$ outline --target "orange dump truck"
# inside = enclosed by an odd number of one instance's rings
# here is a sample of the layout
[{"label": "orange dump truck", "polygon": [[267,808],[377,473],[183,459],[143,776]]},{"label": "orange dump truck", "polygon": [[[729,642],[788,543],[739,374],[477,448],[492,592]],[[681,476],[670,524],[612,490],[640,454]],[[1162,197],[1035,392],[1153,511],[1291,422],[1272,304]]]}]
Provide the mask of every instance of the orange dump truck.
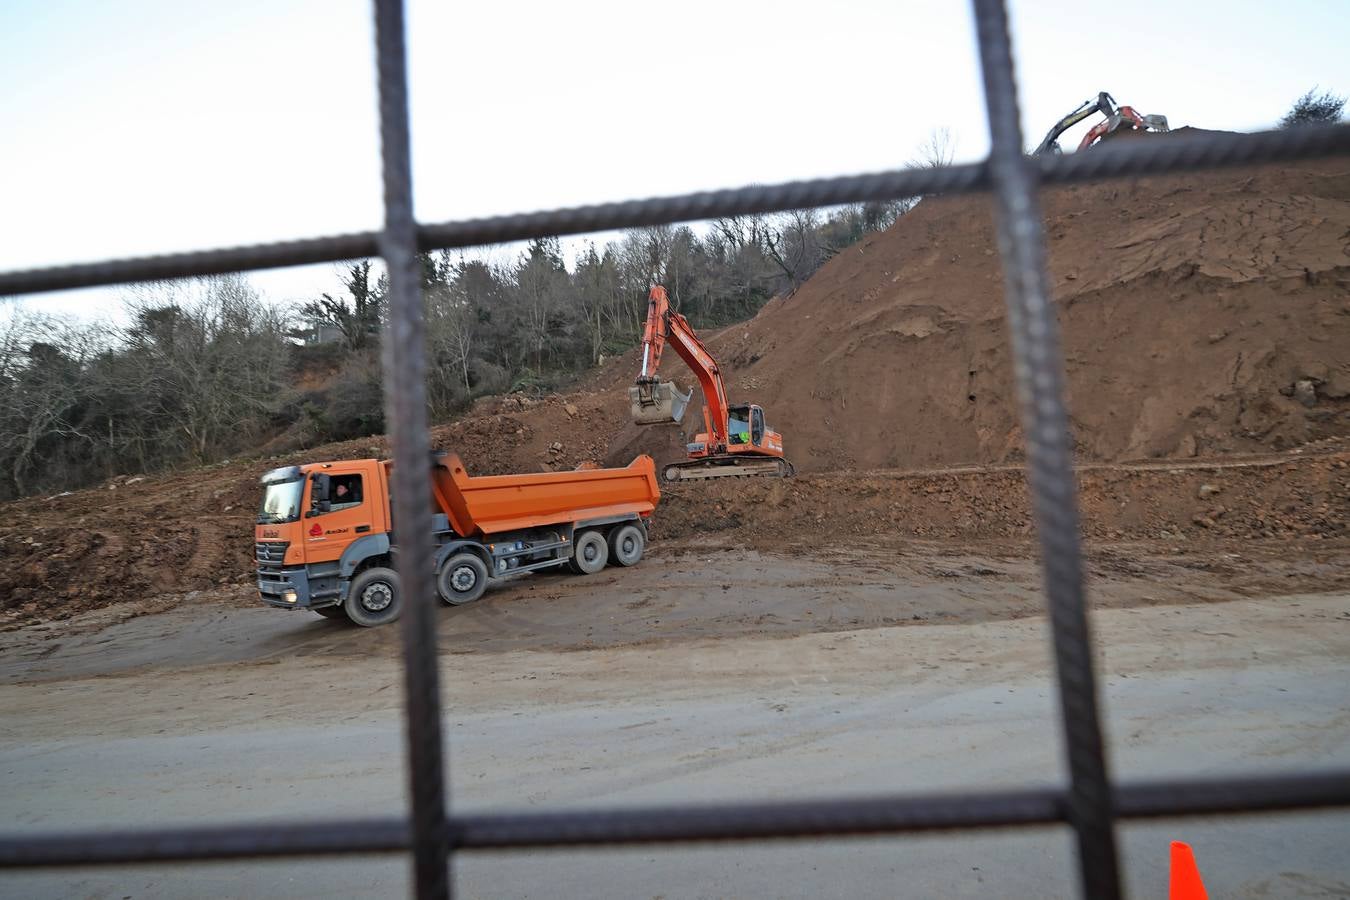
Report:
[{"label": "orange dump truck", "polygon": [[[438,456],[433,463],[435,582],[440,598],[454,606],[480,598],[490,579],[564,565],[577,574],[593,574],[608,565],[632,566],[642,558],[649,519],[660,497],[653,459],[643,455],[626,467],[479,477],[470,477],[456,454]],[[397,620],[401,609],[400,586],[392,558],[397,549],[391,524],[390,461],[367,459],[283,467],[262,476],[264,491],[255,533],[259,593],[264,604],[287,609],[309,609],[328,617],[345,617],[366,627]]]}]

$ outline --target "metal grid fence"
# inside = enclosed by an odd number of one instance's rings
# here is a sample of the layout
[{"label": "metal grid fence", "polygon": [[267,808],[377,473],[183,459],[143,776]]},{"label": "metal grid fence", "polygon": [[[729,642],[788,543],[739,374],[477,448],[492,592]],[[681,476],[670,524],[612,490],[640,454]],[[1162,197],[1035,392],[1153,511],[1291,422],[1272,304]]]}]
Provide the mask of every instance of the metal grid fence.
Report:
[{"label": "metal grid fence", "polygon": [[[402,626],[411,817],[372,818],[0,837],[0,867],[23,867],[411,851],[417,896],[437,899],[451,895],[450,856],[458,850],[842,836],[1067,823],[1076,832],[1081,892],[1092,899],[1122,896],[1114,825],[1122,819],[1350,806],[1350,772],[1119,784],[1109,778],[1101,733],[1083,581],[1076,496],[1057,327],[1049,290],[1038,186],[1350,154],[1350,126],[1324,126],[1248,135],[1211,135],[1118,143],[1081,154],[1041,158],[1025,157],[1004,0],[973,0],[992,149],[984,162],[937,169],[909,169],[424,225],[413,218],[403,12],[401,0],[374,0],[386,220],[384,230],[259,245],[0,273],[0,296],[329,261],[380,255],[389,272],[389,318],[383,343],[387,417],[398,478],[394,501],[404,528],[398,566],[406,594]],[[424,347],[416,251],[864,201],[981,190],[994,191],[1018,391],[1050,619],[1069,777],[1066,788],[562,812],[449,815],[442,739],[431,568],[429,489]]]}]

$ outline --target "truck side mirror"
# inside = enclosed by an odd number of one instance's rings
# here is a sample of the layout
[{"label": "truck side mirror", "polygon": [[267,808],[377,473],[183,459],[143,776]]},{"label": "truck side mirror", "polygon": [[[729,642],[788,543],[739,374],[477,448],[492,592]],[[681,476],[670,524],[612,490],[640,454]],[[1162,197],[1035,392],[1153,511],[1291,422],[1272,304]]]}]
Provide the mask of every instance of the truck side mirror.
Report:
[{"label": "truck side mirror", "polygon": [[319,473],[312,476],[311,499],[311,514],[330,512],[331,507],[330,497],[331,483],[331,478],[328,474]]}]

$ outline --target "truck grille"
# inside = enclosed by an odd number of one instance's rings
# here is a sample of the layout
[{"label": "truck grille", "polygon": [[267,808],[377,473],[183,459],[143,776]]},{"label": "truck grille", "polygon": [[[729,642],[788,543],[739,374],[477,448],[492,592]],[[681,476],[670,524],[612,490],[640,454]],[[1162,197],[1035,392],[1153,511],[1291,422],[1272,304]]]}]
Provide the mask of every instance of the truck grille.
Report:
[{"label": "truck grille", "polygon": [[283,541],[279,542],[259,542],[255,544],[255,559],[259,565],[279,565],[283,563],[286,552],[289,546],[289,542]]}]

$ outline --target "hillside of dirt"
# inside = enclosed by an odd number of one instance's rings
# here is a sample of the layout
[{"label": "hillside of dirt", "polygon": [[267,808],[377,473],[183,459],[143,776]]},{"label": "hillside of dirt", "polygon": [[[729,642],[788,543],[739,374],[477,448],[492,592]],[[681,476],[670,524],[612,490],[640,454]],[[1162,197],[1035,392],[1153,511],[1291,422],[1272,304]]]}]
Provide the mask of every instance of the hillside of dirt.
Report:
[{"label": "hillside of dirt", "polygon": [[[1350,164],[1337,160],[1282,167],[1186,175],[1063,188],[1044,193],[1052,278],[1067,362],[1071,412],[1079,457],[1090,460],[1177,458],[1284,449],[1350,431]],[[784,432],[787,452],[800,472],[1012,462],[1021,454],[1004,313],[1003,285],[988,196],[926,199],[888,230],[842,252],[790,297],[768,304],[754,320],[712,337],[734,398],[764,405],[770,424]],[[610,462],[642,449],[661,457],[680,452],[677,428],[658,435],[629,426],[611,446]],[[692,382],[675,359],[662,368],[684,386]],[[683,430],[702,430],[694,407]]]},{"label": "hillside of dirt", "polygon": [[[1350,167],[1339,161],[1058,189],[1044,196],[1052,272],[1068,367],[1071,414],[1084,470],[1080,476],[1086,531],[1098,540],[1320,541],[1350,538]],[[794,294],[768,304],[755,319],[706,337],[724,365],[733,398],[761,403],[802,476],[789,480],[677,485],[667,490],[654,529],[657,540],[720,535],[745,545],[800,549],[879,536],[965,540],[1027,538],[1031,532],[1003,311],[1002,281],[987,197],[927,198],[889,230],[839,254]],[[120,600],[246,584],[252,577],[252,531],[258,474],[281,464],[388,454],[384,439],[373,438],[160,476],[113,479],[99,488],[5,504],[0,537],[0,622],[62,616]],[[586,459],[624,465],[639,451],[674,460],[701,423],[697,403],[682,425],[640,429],[628,423],[626,389],[638,365],[632,353],[596,369],[564,397],[486,397],[457,422],[435,428],[433,443],[460,453],[473,474],[571,468]],[[672,353],[661,371],[687,387],[693,380]]]}]

